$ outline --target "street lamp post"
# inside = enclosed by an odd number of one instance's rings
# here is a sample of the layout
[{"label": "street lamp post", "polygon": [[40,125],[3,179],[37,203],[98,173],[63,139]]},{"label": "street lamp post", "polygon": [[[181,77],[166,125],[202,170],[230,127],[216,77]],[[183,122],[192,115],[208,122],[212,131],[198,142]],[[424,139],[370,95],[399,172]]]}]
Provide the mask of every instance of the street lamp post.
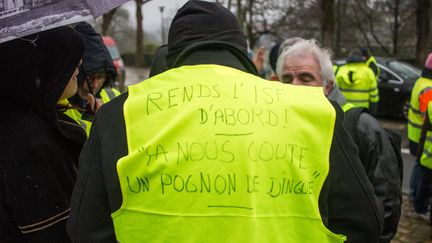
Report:
[{"label": "street lamp post", "polygon": [[161,30],[162,44],[165,44],[166,43],[165,38],[165,33],[164,18],[163,14],[164,8],[164,6],[159,6],[159,8],[161,15]]}]

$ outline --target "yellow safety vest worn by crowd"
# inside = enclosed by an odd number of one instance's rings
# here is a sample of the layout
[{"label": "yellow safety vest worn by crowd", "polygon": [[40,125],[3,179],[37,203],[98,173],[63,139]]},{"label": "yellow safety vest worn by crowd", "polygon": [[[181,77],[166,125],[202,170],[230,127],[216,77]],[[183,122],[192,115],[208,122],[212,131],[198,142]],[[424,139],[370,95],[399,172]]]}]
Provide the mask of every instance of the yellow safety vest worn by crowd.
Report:
[{"label": "yellow safety vest worn by crowd", "polygon": [[420,110],[420,102],[419,97],[426,91],[430,90],[432,87],[432,80],[424,77],[420,77],[416,82],[411,93],[410,106],[408,112],[408,129],[407,127],[408,135],[408,139],[413,142],[418,143],[420,138],[421,130],[424,120],[424,114]]},{"label": "yellow safety vest worn by crowd", "polygon": [[[88,138],[89,136],[92,123],[92,122],[85,120],[82,118],[82,114],[76,109],[68,109],[63,112],[63,113],[72,119],[80,125],[80,127],[84,129]],[[66,99],[59,101],[59,104],[69,107],[70,105],[69,101]]]},{"label": "yellow safety vest worn by crowd", "polygon": [[372,70],[376,78],[377,80],[380,74],[380,68],[378,67],[376,59],[375,60],[374,56],[370,56],[368,60],[366,61],[366,65]]},{"label": "yellow safety vest worn by crowd", "polygon": [[[429,129],[426,133],[426,137],[424,143],[423,151],[420,160],[420,164],[430,169],[432,169],[432,131],[430,130]],[[432,102],[429,102],[428,104],[427,113],[429,121],[432,121]]]},{"label": "yellow safety vest worn by crowd", "polygon": [[138,84],[129,87],[129,93],[124,105],[124,111],[128,148],[128,155],[118,161],[117,168],[123,199],[121,208],[112,214],[117,241],[123,242],[275,242],[343,242],[345,237],[331,232],[324,226],[320,214],[318,201],[320,192],[329,170],[329,156],[335,121],[335,110],[323,94],[322,88],[295,86],[266,81],[253,75],[228,67],[216,65],[194,65],[172,69]]},{"label": "yellow safety vest worn by crowd", "polygon": [[341,107],[344,112],[346,112],[352,108],[356,107],[352,104],[350,103],[346,103],[341,106]]},{"label": "yellow safety vest worn by crowd", "polygon": [[348,63],[343,66],[339,68],[336,77],[336,81],[339,88],[342,93],[348,102],[352,104],[357,107],[364,107],[369,108],[370,103],[375,103],[379,101],[379,97],[378,93],[377,82],[373,72],[365,63]]},{"label": "yellow safety vest worn by crowd", "polygon": [[102,89],[101,88],[99,95],[101,97],[103,104],[106,104],[108,102],[121,94],[120,91],[116,90],[115,88],[107,87]]}]

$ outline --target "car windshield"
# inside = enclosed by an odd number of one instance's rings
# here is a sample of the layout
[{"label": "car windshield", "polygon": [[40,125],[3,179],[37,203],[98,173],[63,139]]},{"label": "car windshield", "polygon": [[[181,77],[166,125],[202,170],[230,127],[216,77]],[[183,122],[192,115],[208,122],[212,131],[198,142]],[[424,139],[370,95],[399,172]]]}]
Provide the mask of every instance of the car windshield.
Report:
[{"label": "car windshield", "polygon": [[107,46],[108,49],[112,58],[112,59],[116,59],[120,58],[120,54],[118,50],[115,46]]},{"label": "car windshield", "polygon": [[411,65],[407,63],[402,62],[393,60],[393,61],[388,62],[388,64],[389,68],[399,75],[404,79],[413,80],[415,80],[419,78],[421,74],[421,70],[418,68]]}]

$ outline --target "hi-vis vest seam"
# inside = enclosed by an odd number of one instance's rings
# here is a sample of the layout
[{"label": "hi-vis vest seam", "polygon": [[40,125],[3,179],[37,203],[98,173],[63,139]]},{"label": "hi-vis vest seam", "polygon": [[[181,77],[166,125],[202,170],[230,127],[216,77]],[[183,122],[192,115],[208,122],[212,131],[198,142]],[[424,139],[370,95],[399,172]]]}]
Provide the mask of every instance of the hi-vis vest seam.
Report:
[{"label": "hi-vis vest seam", "polygon": [[[260,78],[229,67],[214,65],[181,66],[129,87],[129,94],[124,106],[124,114],[129,154],[116,162],[123,198],[122,208],[112,214],[117,239],[121,242],[237,242],[241,241],[250,242],[342,242],[346,238],[331,232],[323,225],[318,206],[319,194],[328,172],[330,148],[332,142],[335,118],[335,110],[323,94],[322,88],[295,86],[268,82]],[[306,94],[309,98],[302,101]]]}]

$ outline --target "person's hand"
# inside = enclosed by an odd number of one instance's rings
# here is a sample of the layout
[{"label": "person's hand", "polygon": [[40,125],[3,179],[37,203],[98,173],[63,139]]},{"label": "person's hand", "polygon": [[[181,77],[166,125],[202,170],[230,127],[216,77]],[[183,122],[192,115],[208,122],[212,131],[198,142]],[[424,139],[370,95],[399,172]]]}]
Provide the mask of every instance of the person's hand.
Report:
[{"label": "person's hand", "polygon": [[95,98],[92,94],[88,94],[87,99],[88,102],[87,109],[91,114],[95,114],[100,107],[101,107],[103,103],[101,99],[97,98]]}]

